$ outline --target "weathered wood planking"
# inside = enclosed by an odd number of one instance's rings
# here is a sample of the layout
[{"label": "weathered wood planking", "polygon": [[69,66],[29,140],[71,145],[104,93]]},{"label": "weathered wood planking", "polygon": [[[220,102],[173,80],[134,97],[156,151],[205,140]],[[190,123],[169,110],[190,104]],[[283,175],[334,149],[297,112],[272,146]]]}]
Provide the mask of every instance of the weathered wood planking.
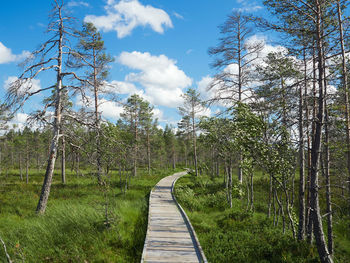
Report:
[{"label": "weathered wood planking", "polygon": [[164,178],[158,183],[150,193],[149,208],[148,229],[141,261],[142,263],[163,262],[171,263],[180,262],[207,262],[201,249],[193,229],[186,216],[180,211],[177,203],[172,194],[172,187],[174,182],[180,177],[186,174],[188,172],[181,172]]}]

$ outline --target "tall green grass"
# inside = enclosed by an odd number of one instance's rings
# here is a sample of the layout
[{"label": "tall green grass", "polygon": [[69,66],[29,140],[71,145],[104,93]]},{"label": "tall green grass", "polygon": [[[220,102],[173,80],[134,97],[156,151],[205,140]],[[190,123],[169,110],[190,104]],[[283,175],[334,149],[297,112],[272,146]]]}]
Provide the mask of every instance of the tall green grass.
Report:
[{"label": "tall green grass", "polygon": [[255,212],[246,212],[246,200],[239,198],[241,189],[235,184],[233,195],[233,207],[229,208],[227,204],[226,193],[221,179],[216,178],[212,180],[208,177],[185,176],[178,180],[175,189],[177,198],[181,205],[183,205],[192,223],[199,238],[202,247],[209,262],[220,262],[224,263],[229,262],[241,263],[258,262],[264,263],[273,262],[279,263],[284,262],[296,263],[300,262],[319,262],[316,248],[312,245],[294,240],[290,231],[283,235],[281,227],[274,227],[271,219],[267,217],[266,213],[267,209],[268,185],[268,181],[259,176],[255,182]]},{"label": "tall green grass", "polygon": [[[0,175],[0,234],[6,244],[11,258],[16,262],[129,262],[139,262],[140,260],[147,227],[148,199],[151,188],[164,176],[169,175],[174,171],[155,171],[151,177],[145,173],[135,178],[131,178],[131,183],[126,194],[122,191],[117,173],[113,172],[110,177],[110,187],[107,199],[104,197],[95,177],[91,176],[78,177],[68,173],[66,186],[61,184],[59,175],[55,175],[46,213],[42,216],[35,215],[35,210],[38,199],[43,178],[41,173],[30,173],[30,181],[28,185],[19,180],[18,171],[11,171],[7,177]],[[109,204],[109,212],[112,224],[107,228],[104,223],[104,204],[106,200]],[[6,262],[4,251],[0,246],[0,262]]]}]

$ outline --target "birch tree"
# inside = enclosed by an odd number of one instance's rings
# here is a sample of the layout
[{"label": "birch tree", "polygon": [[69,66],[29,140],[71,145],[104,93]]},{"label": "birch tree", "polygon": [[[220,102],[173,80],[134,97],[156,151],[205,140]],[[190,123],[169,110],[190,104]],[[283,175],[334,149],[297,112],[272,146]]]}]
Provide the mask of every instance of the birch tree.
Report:
[{"label": "birch tree", "polygon": [[[332,17],[332,13],[330,9],[329,1],[325,0],[304,1],[288,0],[284,1],[276,0],[271,1],[264,1],[264,4],[270,8],[273,13],[277,15],[280,20],[279,24],[269,24],[270,27],[276,29],[281,32],[286,34],[292,38],[297,38],[305,32],[312,36],[315,42],[317,73],[317,77],[316,81],[318,90],[317,107],[317,115],[314,121],[315,133],[312,141],[311,154],[310,192],[310,197],[311,217],[313,225],[314,234],[317,247],[321,262],[333,262],[332,256],[329,253],[325,239],[319,201],[319,177],[320,157],[322,137],[322,132],[324,120],[325,80],[325,60],[327,56],[325,46],[327,39],[327,35],[330,31],[328,17]],[[312,27],[300,27],[301,23],[294,23],[294,19],[305,21],[301,24],[308,25]]]}]

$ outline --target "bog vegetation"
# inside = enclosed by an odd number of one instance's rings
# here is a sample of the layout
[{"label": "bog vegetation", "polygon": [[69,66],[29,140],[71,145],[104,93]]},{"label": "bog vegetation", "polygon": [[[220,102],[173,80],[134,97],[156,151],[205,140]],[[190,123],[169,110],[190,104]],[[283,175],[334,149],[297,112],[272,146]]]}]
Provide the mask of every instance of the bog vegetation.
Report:
[{"label": "bog vegetation", "polygon": [[[1,260],[32,262],[136,262],[140,259],[147,223],[147,200],[150,189],[162,177],[181,167],[193,167],[193,174],[179,181],[176,191],[179,201],[186,207],[209,262],[348,262],[350,258],[350,194],[349,37],[348,0],[271,0],[263,2],[271,14],[270,19],[244,15],[239,12],[231,12],[219,27],[221,36],[216,46],[209,48],[215,73],[208,88],[209,97],[204,100],[194,87],[183,93],[183,106],[178,109],[182,118],[177,128],[170,126],[160,128],[154,116],[153,106],[136,93],[123,101],[116,96],[119,88],[108,83],[109,64],[114,60],[105,49],[102,36],[92,23],[84,23],[79,30],[75,21],[66,11],[63,0],[53,0],[47,39],[24,62],[23,73],[9,86],[0,111],[0,127],[2,131],[0,143],[0,222]],[[34,96],[44,96],[42,109],[32,113],[24,129],[8,126],[8,120]],[[101,104],[116,100],[124,108],[115,124],[101,118]],[[265,42],[252,37],[262,31],[271,31],[284,45],[270,53]],[[53,76],[51,86],[34,90],[32,82],[44,72]],[[220,109],[215,117],[202,117],[207,107]],[[72,104],[78,97],[79,105]]]}]

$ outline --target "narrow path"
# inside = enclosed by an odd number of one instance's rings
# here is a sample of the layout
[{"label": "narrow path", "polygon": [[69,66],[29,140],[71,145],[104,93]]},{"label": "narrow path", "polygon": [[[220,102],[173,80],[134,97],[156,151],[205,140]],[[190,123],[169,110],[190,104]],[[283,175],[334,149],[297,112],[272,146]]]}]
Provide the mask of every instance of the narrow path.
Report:
[{"label": "narrow path", "polygon": [[163,262],[171,263],[180,262],[207,262],[206,260],[194,231],[186,215],[182,209],[177,203],[172,193],[173,186],[177,179],[186,174],[188,172],[181,172],[164,178],[158,182],[150,194],[149,206],[148,229],[141,261],[142,263]]}]

